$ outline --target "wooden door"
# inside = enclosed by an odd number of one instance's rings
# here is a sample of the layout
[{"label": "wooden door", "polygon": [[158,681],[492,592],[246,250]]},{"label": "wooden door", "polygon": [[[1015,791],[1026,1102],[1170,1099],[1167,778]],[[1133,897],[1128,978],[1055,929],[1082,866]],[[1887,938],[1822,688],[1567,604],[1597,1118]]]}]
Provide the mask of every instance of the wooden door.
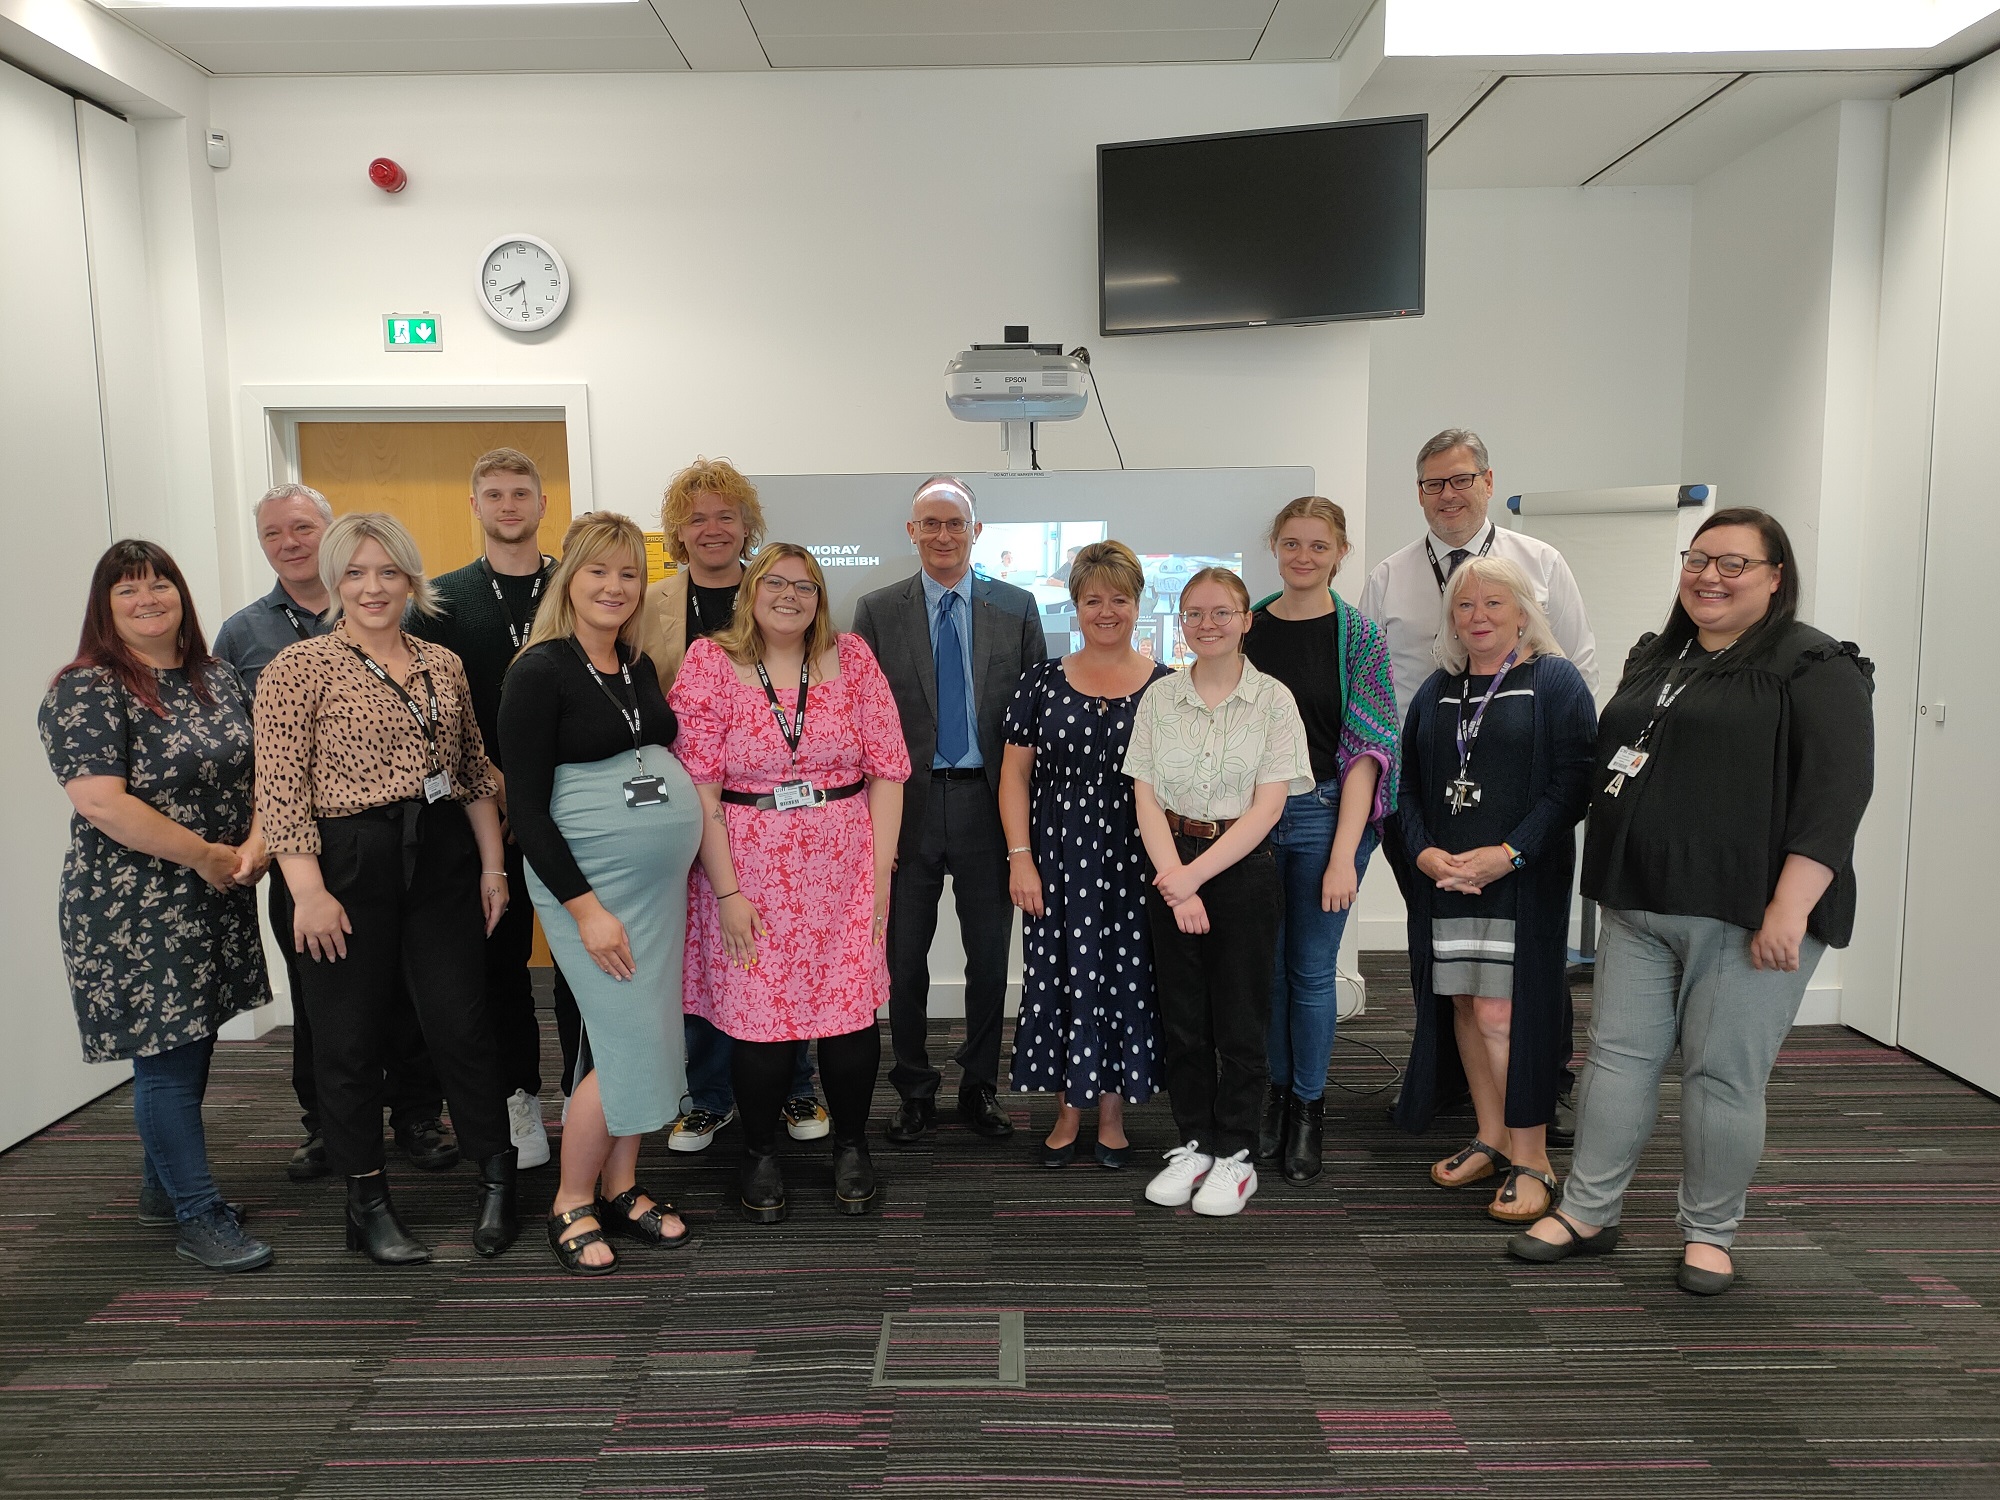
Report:
[{"label": "wooden door", "polygon": [[[542,551],[555,556],[571,519],[566,430],[562,421],[467,422],[463,421],[382,421],[374,422],[300,422],[298,431],[301,480],[326,495],[336,514],[383,510],[405,523],[417,541],[428,573],[433,577],[472,562],[482,551],[481,533],[470,512],[471,466],[479,456],[498,447],[512,447],[530,456],[540,471],[548,507],[539,532]],[[553,963],[538,922],[530,964],[543,967]]]}]

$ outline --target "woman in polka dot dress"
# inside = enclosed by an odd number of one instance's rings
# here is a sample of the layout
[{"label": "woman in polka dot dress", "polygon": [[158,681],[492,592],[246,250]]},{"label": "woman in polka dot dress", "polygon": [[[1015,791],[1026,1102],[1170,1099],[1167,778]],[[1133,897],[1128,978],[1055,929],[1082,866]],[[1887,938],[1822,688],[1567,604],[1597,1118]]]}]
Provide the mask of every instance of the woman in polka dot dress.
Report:
[{"label": "woman in polka dot dress", "polygon": [[1150,872],[1134,819],[1132,781],[1121,772],[1138,700],[1152,680],[1170,673],[1131,645],[1145,578],[1132,551],[1110,540],[1083,548],[1071,567],[1069,585],[1086,645],[1079,651],[1035,664],[1023,676],[1007,715],[999,801],[1009,848],[1010,896],[1024,914],[1024,995],[1015,1034],[1011,1087],[1017,1092],[1058,1091],[1062,1096],[1055,1126],[1038,1150],[1044,1167],[1065,1167],[1074,1156],[1084,1105],[1098,1104],[1096,1160],[1107,1168],[1123,1167],[1131,1154],[1123,1123],[1123,1104],[1145,1102],[1161,1084],[1161,1050],[1144,893]]}]

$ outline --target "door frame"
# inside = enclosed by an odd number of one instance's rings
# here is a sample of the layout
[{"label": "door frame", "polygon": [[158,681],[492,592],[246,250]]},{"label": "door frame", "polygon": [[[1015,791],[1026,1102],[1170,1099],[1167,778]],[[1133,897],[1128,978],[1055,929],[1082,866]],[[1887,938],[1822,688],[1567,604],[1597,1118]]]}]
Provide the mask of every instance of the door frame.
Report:
[{"label": "door frame", "polygon": [[236,607],[268,590],[268,570],[248,519],[248,505],[276,484],[299,481],[298,427],[301,422],[561,421],[565,424],[572,516],[595,508],[587,386],[580,383],[518,384],[376,384],[245,385],[240,389],[239,466],[244,524],[237,532],[236,547],[222,546],[222,565],[237,575],[224,583]]}]

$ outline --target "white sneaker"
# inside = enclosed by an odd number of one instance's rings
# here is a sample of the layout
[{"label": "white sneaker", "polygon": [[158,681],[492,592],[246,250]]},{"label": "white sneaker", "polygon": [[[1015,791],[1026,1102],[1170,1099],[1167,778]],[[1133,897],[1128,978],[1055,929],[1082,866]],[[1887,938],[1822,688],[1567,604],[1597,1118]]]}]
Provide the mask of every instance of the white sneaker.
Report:
[{"label": "white sneaker", "polygon": [[1246,1149],[1216,1162],[1192,1197],[1193,1212],[1208,1216],[1228,1216],[1240,1213],[1258,1189],[1258,1178]]},{"label": "white sneaker", "polygon": [[523,1170],[538,1168],[548,1163],[551,1156],[550,1145],[542,1118],[540,1099],[517,1089],[507,1101],[511,1142],[517,1152],[517,1168]]},{"label": "white sneaker", "polygon": [[1144,1195],[1149,1201],[1163,1206],[1176,1207],[1189,1203],[1196,1185],[1215,1165],[1214,1158],[1199,1151],[1197,1140],[1166,1153],[1167,1166],[1150,1181]]},{"label": "white sneaker", "polygon": [[678,1152],[698,1152],[706,1149],[717,1132],[736,1119],[734,1107],[719,1115],[703,1109],[690,1109],[676,1121],[669,1135],[669,1149]]}]

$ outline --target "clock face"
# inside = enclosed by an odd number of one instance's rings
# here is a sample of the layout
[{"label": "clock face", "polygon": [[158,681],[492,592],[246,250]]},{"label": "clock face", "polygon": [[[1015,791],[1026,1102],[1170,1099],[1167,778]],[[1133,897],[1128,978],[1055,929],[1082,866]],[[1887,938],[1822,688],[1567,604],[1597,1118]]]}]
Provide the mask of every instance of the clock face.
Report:
[{"label": "clock face", "polygon": [[565,309],[571,288],[568,274],[561,257],[548,242],[528,235],[513,235],[494,241],[481,256],[476,282],[482,307],[495,321],[512,330],[533,330],[554,323]]}]

